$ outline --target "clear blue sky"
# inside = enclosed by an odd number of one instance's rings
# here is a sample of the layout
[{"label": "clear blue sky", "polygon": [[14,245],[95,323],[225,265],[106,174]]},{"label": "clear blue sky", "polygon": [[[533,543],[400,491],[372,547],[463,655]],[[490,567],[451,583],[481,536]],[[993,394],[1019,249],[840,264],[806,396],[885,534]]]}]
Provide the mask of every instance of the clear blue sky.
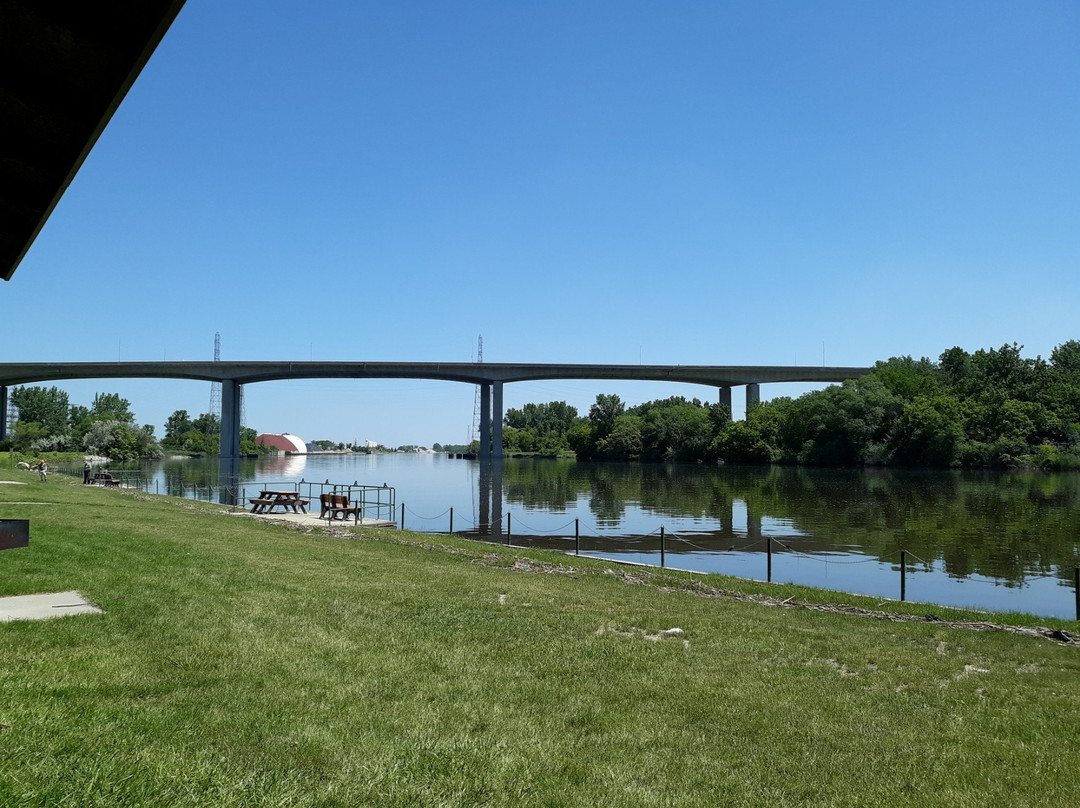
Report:
[{"label": "clear blue sky", "polygon": [[[224,359],[420,360],[471,361],[482,333],[485,361],[708,364],[822,364],[863,366],[893,355],[937,356],[948,347],[989,348],[1017,341],[1031,357],[1075,337],[1080,285],[1080,4],[900,0],[895,2],[579,2],[270,2],[189,0],[9,284],[3,285],[6,361],[209,360],[219,331]],[[465,441],[472,418],[473,387],[426,381],[299,381],[250,385],[245,390],[247,423],[261,431],[289,431],[307,439],[376,440],[389,445]],[[173,409],[206,412],[211,394],[206,383],[105,380],[66,385],[74,403],[88,404],[99,389],[129,397],[139,422],[161,426]],[[508,385],[506,405],[565,399],[585,413],[598,392],[616,392],[631,404],[675,394],[715,399],[714,389],[688,386],[562,382]],[[763,386],[765,398],[809,388]]]}]

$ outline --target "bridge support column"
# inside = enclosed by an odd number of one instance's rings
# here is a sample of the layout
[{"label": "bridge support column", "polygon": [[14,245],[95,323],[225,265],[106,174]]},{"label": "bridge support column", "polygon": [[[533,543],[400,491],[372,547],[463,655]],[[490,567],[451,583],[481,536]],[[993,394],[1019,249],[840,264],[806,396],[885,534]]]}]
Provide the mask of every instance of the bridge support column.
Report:
[{"label": "bridge support column", "polygon": [[241,387],[240,383],[233,379],[227,379],[222,381],[221,399],[222,403],[222,414],[219,455],[223,458],[235,458],[239,456],[240,450],[240,405]]},{"label": "bridge support column", "polygon": [[760,403],[760,384],[756,383],[748,383],[746,386],[746,412],[748,416],[750,411]]},{"label": "bridge support column", "polygon": [[481,390],[480,437],[479,459],[485,461],[491,458],[491,383],[481,383]]},{"label": "bridge support column", "polygon": [[0,386],[0,441],[7,439],[8,399],[8,390],[7,386]]},{"label": "bridge support column", "polygon": [[492,447],[494,459],[503,459],[503,419],[504,415],[503,408],[503,382],[497,381],[492,384],[493,394],[493,406],[492,418],[493,434]]},{"label": "bridge support column", "polygon": [[733,419],[732,404],[732,391],[730,386],[721,386],[719,389],[719,403],[728,407],[729,417]]}]

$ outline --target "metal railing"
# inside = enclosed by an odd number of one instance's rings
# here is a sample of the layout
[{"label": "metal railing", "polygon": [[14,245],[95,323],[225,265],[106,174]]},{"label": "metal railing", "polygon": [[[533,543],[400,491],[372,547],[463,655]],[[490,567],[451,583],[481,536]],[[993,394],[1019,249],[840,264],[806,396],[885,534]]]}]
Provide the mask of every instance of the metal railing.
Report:
[{"label": "metal railing", "polygon": [[[321,482],[313,482],[302,479],[298,482],[292,481],[279,482],[263,481],[256,487],[261,490],[293,490],[313,504],[318,501],[321,495],[330,494],[347,497],[350,507],[356,508],[354,522],[371,521],[393,522],[396,508],[396,489],[385,484],[380,486],[364,485],[355,481],[351,484],[343,483],[334,483],[328,480]],[[239,506],[247,502],[247,485],[241,489]],[[252,483],[251,490],[255,490],[256,486]]]}]

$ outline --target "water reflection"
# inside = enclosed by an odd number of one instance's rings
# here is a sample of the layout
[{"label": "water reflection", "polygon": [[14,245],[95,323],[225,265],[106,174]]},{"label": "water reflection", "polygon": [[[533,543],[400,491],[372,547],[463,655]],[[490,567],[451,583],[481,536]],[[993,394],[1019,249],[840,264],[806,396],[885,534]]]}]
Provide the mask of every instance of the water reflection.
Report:
[{"label": "water reflection", "polygon": [[[910,552],[911,569],[943,586],[950,583],[960,595],[935,594],[922,599],[998,607],[1002,591],[1044,586],[1070,594],[1072,570],[1080,561],[1080,473],[932,472],[600,464],[553,460],[509,460],[486,464],[429,455],[311,455],[239,460],[235,471],[220,468],[217,461],[165,461],[148,471],[152,491],[204,499],[222,483],[238,482],[242,499],[245,485],[311,479],[391,485],[397,489],[399,503],[409,503],[408,527],[440,533],[449,529],[448,509],[456,508],[456,531],[505,539],[509,514],[513,542],[573,549],[575,525],[584,551],[658,563],[657,533],[662,525],[668,534],[667,564],[764,578],[766,539],[774,549],[777,579],[897,597],[899,550]],[[1072,612],[1072,600],[1050,591],[1065,606],[1041,613]],[[981,581],[997,593],[972,594]],[[825,560],[863,563],[846,567]],[[1026,602],[1017,608],[1039,612]]]},{"label": "water reflection", "polygon": [[260,468],[263,473],[269,475],[278,474],[282,480],[298,479],[303,476],[307,463],[307,455],[269,455],[260,461]]},{"label": "water reflection", "polygon": [[[791,468],[738,469],[683,466],[606,465],[532,461],[507,464],[504,490],[508,502],[525,508],[564,512],[574,503],[585,500],[599,527],[623,526],[631,509],[678,522],[677,532],[717,546],[742,534],[751,543],[765,534],[804,552],[852,551],[885,560],[903,548],[924,559],[940,559],[946,574],[957,576],[979,575],[1018,585],[1029,575],[1049,574],[1078,562],[1077,537],[1080,533],[1080,474],[964,472],[901,472],[881,470],[814,470]],[[745,509],[746,517],[736,532],[734,512]]]}]

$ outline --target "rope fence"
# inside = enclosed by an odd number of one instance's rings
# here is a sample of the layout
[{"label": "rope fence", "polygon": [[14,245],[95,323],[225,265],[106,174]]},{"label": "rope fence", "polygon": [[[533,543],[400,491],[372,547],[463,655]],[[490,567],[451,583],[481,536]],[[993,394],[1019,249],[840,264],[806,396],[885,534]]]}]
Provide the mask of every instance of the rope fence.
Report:
[{"label": "rope fence", "polygon": [[[586,537],[617,545],[639,545],[652,542],[654,548],[642,550],[647,554],[659,551],[659,564],[650,566],[667,567],[667,554],[674,544],[699,552],[720,555],[745,552],[765,545],[766,581],[772,582],[774,548],[779,548],[786,555],[802,558],[825,565],[849,566],[893,563],[897,567],[901,602],[907,601],[907,577],[909,570],[919,563],[927,573],[933,570],[933,564],[906,549],[898,549],[879,557],[837,559],[818,553],[808,553],[771,537],[763,537],[746,543],[725,548],[711,548],[674,533],[668,534],[664,525],[648,533],[635,536],[606,535],[585,525]],[[573,542],[573,555],[580,555],[583,532],[579,519],[574,519],[559,527],[550,530],[538,529],[523,522],[509,511],[498,521],[471,523],[467,531],[470,538],[490,539],[497,536],[508,546],[514,546],[514,528],[523,528],[527,533],[517,533],[518,544],[527,543],[529,539],[541,538],[546,541]],[[1076,619],[1080,622],[1080,564],[1072,570],[1071,581],[1075,599]],[[454,535],[454,509],[450,508],[435,517],[423,517],[408,511],[422,521],[436,521],[450,514],[448,534]],[[1028,581],[1055,580],[1065,586],[1068,579],[1059,574],[1026,575]],[[985,583],[1000,586],[997,582],[969,579],[976,583]],[[573,535],[566,535],[566,530],[573,525]],[[406,508],[402,502],[402,528]]]},{"label": "rope fence", "polygon": [[[517,527],[519,544],[534,545],[537,538],[558,544],[573,542],[573,549],[561,551],[581,555],[583,530],[579,519],[573,519],[556,528],[545,530],[527,524],[510,511],[499,520],[475,521],[459,517],[455,528],[455,509],[450,507],[438,514],[427,516],[407,508],[405,502],[395,503],[395,490],[391,487],[306,482],[293,484],[298,491],[306,487],[309,498],[328,491],[348,495],[365,512],[374,509],[377,518],[399,515],[398,528],[406,529],[406,514],[428,527],[447,518],[447,534],[463,533],[469,537],[489,541],[497,537],[508,546],[513,546]],[[773,582],[773,550],[825,565],[850,566],[895,563],[899,574],[900,601],[906,601],[908,568],[920,563],[926,572],[933,571],[933,565],[903,547],[879,557],[837,559],[824,554],[805,552],[772,537],[765,536],[724,548],[708,547],[676,533],[668,533],[663,525],[649,533],[633,536],[605,534],[586,525],[583,537],[615,545],[651,545],[640,549],[644,555],[659,554],[659,568],[667,568],[667,553],[676,546],[716,556],[754,551],[764,546],[766,581]],[[84,482],[136,489],[182,498],[235,505],[246,501],[247,487],[229,486],[216,479],[205,483],[191,483],[167,479],[163,490],[156,477],[152,486],[139,470],[117,470],[105,475],[95,472],[94,479],[87,480],[83,466],[57,464],[52,470],[71,477],[83,477]],[[1058,571],[1025,576],[1026,581],[1054,580],[1064,587],[1070,584],[1074,594],[1076,619],[1080,622],[1080,567],[1079,563],[1068,578],[1063,574],[1069,567],[1061,566]],[[437,528],[413,527],[410,522],[410,529],[420,532],[443,533]],[[1000,586],[1000,582],[967,578],[969,582]],[[572,525],[573,535],[566,533]]]}]

